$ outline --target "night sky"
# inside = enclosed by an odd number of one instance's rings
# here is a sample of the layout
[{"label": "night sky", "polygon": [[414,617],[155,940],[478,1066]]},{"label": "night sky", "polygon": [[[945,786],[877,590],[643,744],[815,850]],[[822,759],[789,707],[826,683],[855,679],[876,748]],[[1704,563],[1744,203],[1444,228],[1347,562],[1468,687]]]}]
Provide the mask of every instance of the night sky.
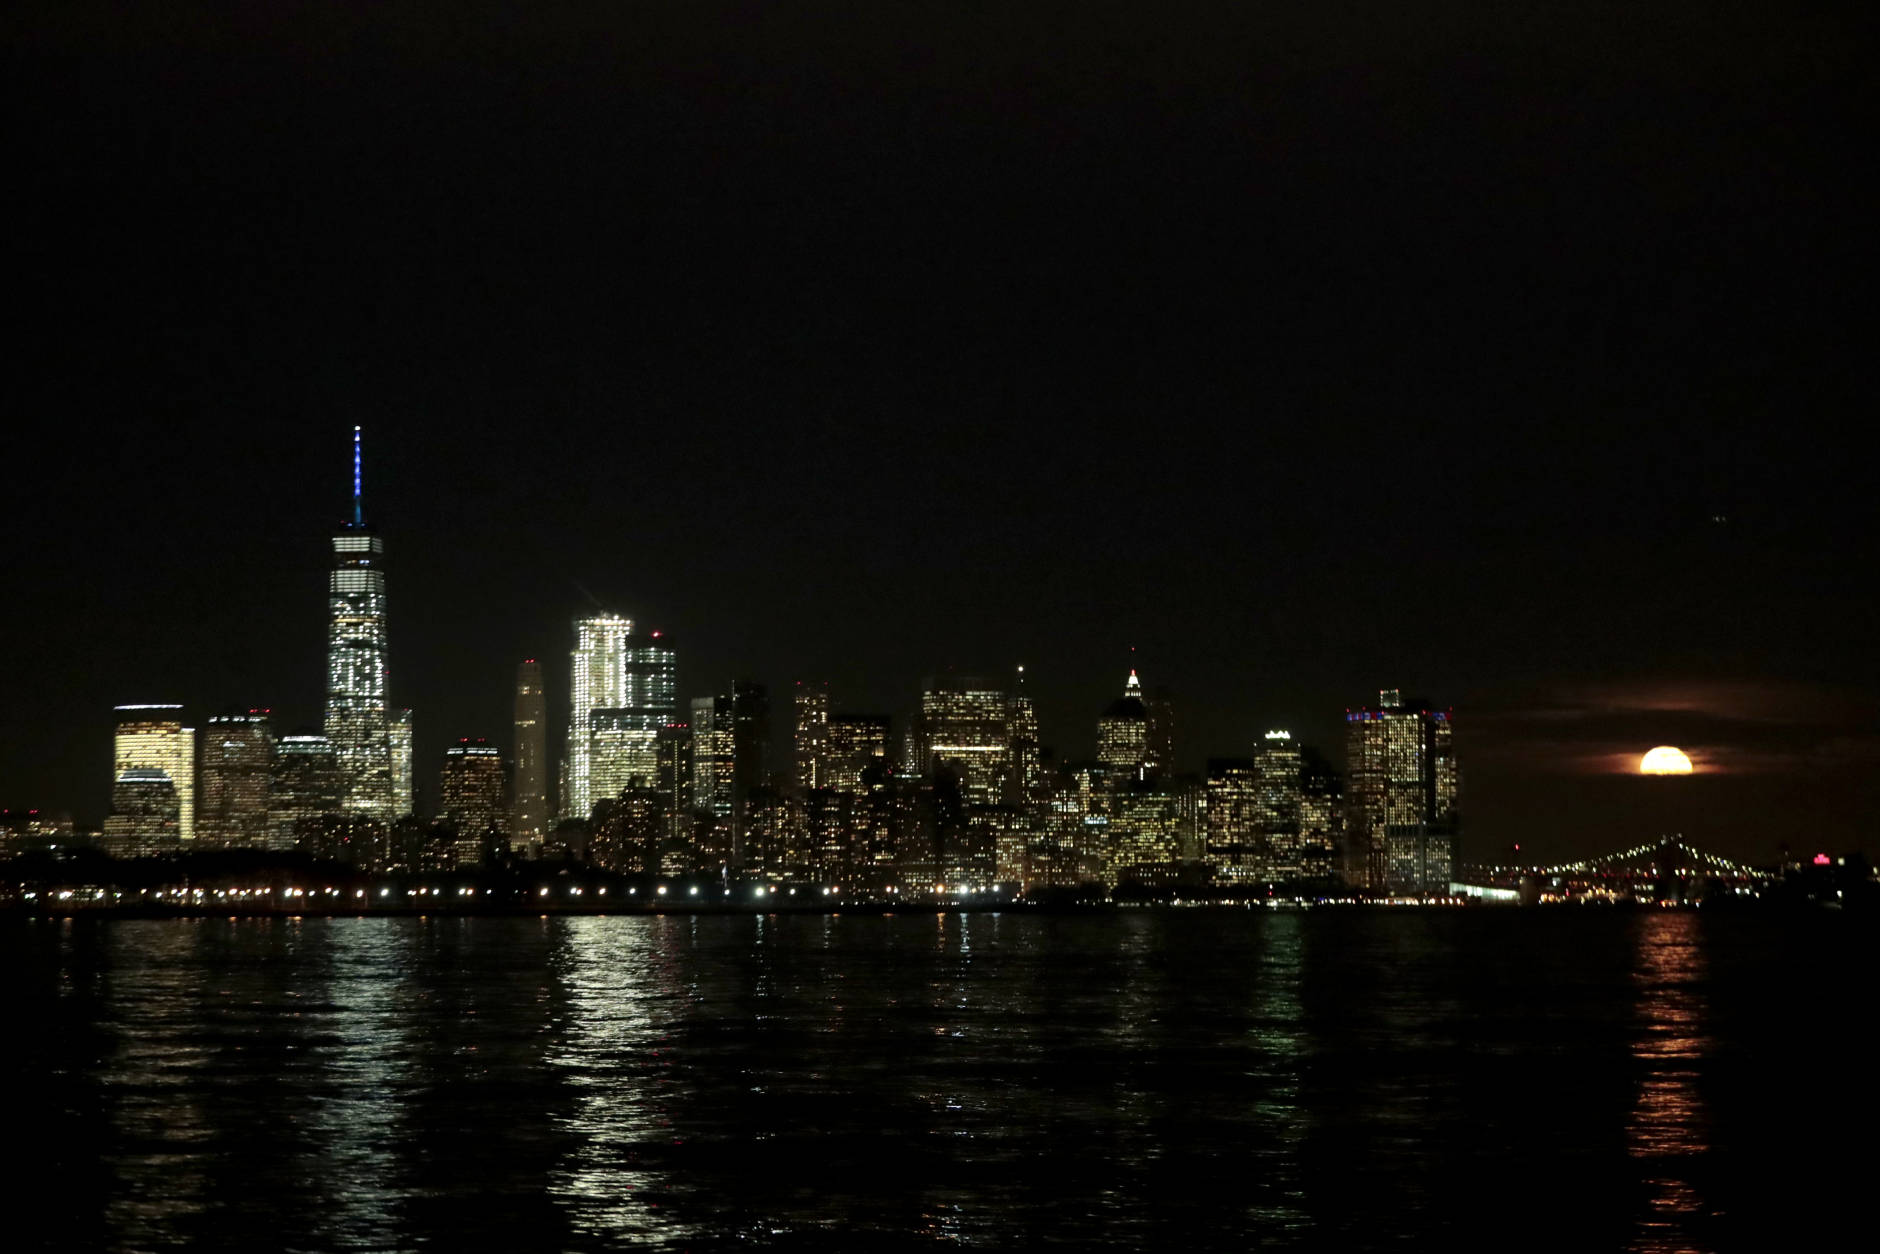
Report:
[{"label": "night sky", "polygon": [[[1594,853],[1671,829],[1732,856],[1880,845],[1873,477],[1860,440],[1871,414],[1870,199],[1854,190],[1871,157],[1854,6],[1718,4],[854,4],[43,6],[0,20],[7,123],[8,487],[0,805],[105,814],[114,703],[272,706],[282,732],[321,715],[327,531],[347,513],[350,427],[365,427],[367,510],[389,545],[393,700],[416,709],[418,784],[430,792],[443,744],[468,734],[507,744],[514,663],[539,655],[564,702],[571,619],[597,602],[674,635],[686,696],[750,675],[771,685],[782,724],[792,681],[827,676],[839,710],[906,714],[926,674],[1028,668],[1048,743],[1069,759],[1094,752],[1094,721],[1132,664],[1176,701],[1180,764],[1245,753],[1273,725],[1342,755],[1343,712],[1394,686],[1457,710],[1466,855]],[[1655,743],[1685,747],[1698,777],[1642,782],[1631,765]]]}]

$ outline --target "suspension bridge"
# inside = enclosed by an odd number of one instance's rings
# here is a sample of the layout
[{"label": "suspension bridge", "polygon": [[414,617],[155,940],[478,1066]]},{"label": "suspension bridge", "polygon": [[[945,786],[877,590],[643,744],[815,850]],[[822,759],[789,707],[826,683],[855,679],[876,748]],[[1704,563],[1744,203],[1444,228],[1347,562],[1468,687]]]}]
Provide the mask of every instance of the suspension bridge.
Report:
[{"label": "suspension bridge", "polygon": [[1781,874],[1775,868],[1752,866],[1706,850],[1675,834],[1595,857],[1547,865],[1501,865],[1476,867],[1470,881],[1487,888],[1518,891],[1524,899],[1553,900],[1604,900],[1693,901],[1712,894],[1749,893]]}]

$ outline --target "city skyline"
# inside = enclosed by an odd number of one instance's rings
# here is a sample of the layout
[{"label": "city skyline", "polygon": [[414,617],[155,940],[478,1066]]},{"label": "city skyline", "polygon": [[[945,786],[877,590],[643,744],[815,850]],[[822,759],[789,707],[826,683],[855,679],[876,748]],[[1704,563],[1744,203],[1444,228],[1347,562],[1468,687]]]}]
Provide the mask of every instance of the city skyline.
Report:
[{"label": "city skyline", "polygon": [[1880,796],[1868,582],[1880,533],[1850,437],[1866,420],[1859,225],[1841,186],[1861,164],[1859,74],[1833,16],[1803,19],[1781,39],[1678,5],[1639,30],[1595,6],[1437,19],[1419,11],[1012,14],[850,14],[867,38],[830,38],[848,20],[781,9],[757,23],[683,11],[523,14],[469,58],[445,23],[262,13],[239,31],[183,19],[87,23],[79,7],[32,16],[16,34],[22,196],[10,240],[24,324],[12,386],[16,499],[0,644],[21,670],[0,725],[0,804],[104,811],[111,707],[146,700],[274,710],[281,730],[324,722],[319,572],[348,505],[331,449],[355,423],[366,428],[371,518],[388,539],[391,701],[416,710],[416,786],[457,736],[506,738],[517,661],[547,658],[553,752],[561,752],[567,623],[602,606],[668,632],[681,652],[682,701],[755,677],[783,702],[797,679],[827,679],[840,708],[905,713],[924,675],[1028,673],[1043,742],[1081,758],[1128,657],[1177,701],[1179,764],[1250,754],[1273,726],[1337,753],[1344,710],[1393,685],[1457,708],[1471,841],[1516,829],[1563,856],[1626,843],[1648,808],[1622,764],[1661,742],[1693,752],[1710,843],[1748,857],[1785,838],[1868,845]]},{"label": "city skyline", "polygon": [[[576,616],[572,621],[574,678],[560,694],[553,678],[544,679],[548,707],[571,710],[563,725],[571,729],[549,754],[550,763],[569,773],[556,795],[578,805],[578,798],[566,788],[578,786],[581,755],[575,749],[573,706],[580,683],[580,659],[610,652],[597,643],[583,647],[584,634],[597,626],[613,624],[612,650],[595,682],[606,690],[590,698],[600,704],[589,707],[609,719],[604,736],[633,739],[636,747],[608,776],[607,795],[611,795],[634,774],[652,775],[655,767],[653,739],[656,723],[684,721],[694,690],[728,686],[730,681],[697,674],[699,666],[675,652],[660,630],[648,628],[635,634],[632,621],[623,616]],[[406,699],[395,692],[387,694],[385,674],[387,604],[383,566],[354,574],[361,538],[370,548],[366,561],[380,560],[386,547],[375,529],[366,528],[360,497],[358,453],[359,429],[354,427],[352,516],[334,531],[335,563],[328,580],[332,581],[327,675],[327,718],[332,728],[334,689],[360,668],[349,657],[361,647],[353,636],[364,636],[364,651],[373,657],[367,667],[378,679],[377,686],[367,685],[383,712]],[[1071,733],[1059,741],[1041,740],[1060,763],[1088,759],[1102,761],[1114,751],[1105,737],[1128,734],[1129,727],[1137,728],[1132,744],[1141,739],[1143,693],[1136,669],[1131,665],[1122,698],[1095,709],[1096,702],[1088,702],[1086,710],[1065,709],[1062,702],[1047,711],[1045,725]],[[1272,722],[1305,729],[1301,741],[1333,756],[1351,756],[1342,731],[1326,734],[1326,725],[1339,716],[1349,722],[1352,709],[1364,706],[1366,693],[1351,705],[1331,712],[1322,707],[1285,719],[1263,720],[1243,714],[1236,716],[1249,728],[1263,728]],[[1491,808],[1486,832],[1479,818],[1464,827],[1464,848],[1470,856],[1489,857],[1517,842],[1544,850],[1550,849],[1547,833],[1498,823]],[[427,749],[440,742],[451,746],[467,738],[485,738],[500,746],[506,762],[513,760],[515,748],[496,719],[477,726],[429,726],[422,710],[415,716],[420,726],[419,741]],[[1203,764],[1218,758],[1250,756],[1259,751],[1260,742],[1218,744],[1198,743],[1191,737],[1173,737],[1175,765],[1181,770],[1201,775]],[[1634,784],[1635,758],[1650,746],[1641,743],[1637,750],[1623,749],[1593,758],[1595,769],[1588,771],[1579,763],[1567,778],[1577,778],[1583,786],[1604,776]],[[1700,833],[1706,810],[1692,805],[1684,815],[1660,806],[1635,806],[1634,825],[1620,829],[1623,839],[1651,834],[1637,823],[1668,824],[1682,832],[1687,825]],[[832,697],[828,679],[820,679],[820,696],[825,722],[830,712],[848,717],[870,713],[874,705],[865,696],[858,700],[849,693],[880,694],[882,685],[867,682],[852,689],[837,684]],[[1780,843],[1833,845],[1833,840],[1817,834],[1790,829],[1765,842],[1767,850],[1726,838],[1714,842],[1743,855],[1771,855]],[[1692,726],[1692,715],[1702,716],[1701,704],[1687,693],[1682,701],[1667,700],[1656,716],[1669,733]],[[888,711],[895,741],[919,722],[920,699],[918,685]],[[210,702],[190,701],[168,709],[188,707],[189,716],[204,724],[226,719],[240,706],[220,707]],[[641,654],[655,643],[659,649],[660,698],[649,697],[648,680],[639,676],[648,666]],[[1685,738],[1697,761],[1699,774],[1716,771],[1721,764],[1713,747]],[[437,754],[422,753],[415,768],[407,758],[402,769],[405,779],[429,777]],[[772,757],[792,752],[780,722],[765,733]],[[1492,788],[1498,747],[1488,736],[1479,739]],[[1547,719],[1570,724],[1579,716],[1598,717],[1599,710],[1551,711]],[[108,801],[103,809],[88,813],[81,804],[72,808],[81,821],[96,822],[111,805]],[[13,807],[32,805],[51,812],[66,808],[34,797]],[[1170,703],[1175,724],[1181,725],[1186,703],[1178,698]],[[1585,845],[1568,843],[1555,846],[1562,853],[1589,852]],[[488,669],[495,672],[507,665],[513,677],[516,664],[490,658]],[[421,635],[411,643],[416,658],[425,657],[425,638]],[[1852,849],[1861,845],[1857,824],[1848,825],[1854,839],[1842,842]],[[387,714],[381,737],[390,737],[397,716]],[[391,770],[391,745],[386,744],[381,774]],[[1752,689],[1736,692],[1738,701],[1753,700],[1760,695]],[[339,587],[347,578],[359,583],[363,575],[371,587]],[[1030,674],[1033,681],[1053,668],[1033,665]],[[435,794],[418,811],[427,814],[438,806]],[[1139,656],[1132,646],[1120,660],[1133,664]],[[344,754],[339,757],[342,778],[357,776],[346,770]],[[85,787],[77,791],[96,795],[104,791],[101,787]],[[276,720],[281,732],[302,730]],[[495,693],[480,705],[496,708]],[[414,717],[408,708],[398,711],[406,721]],[[780,782],[788,772],[787,764],[776,772]],[[1478,772],[1469,772],[1469,785],[1477,784]],[[1119,717],[1131,705],[1138,708],[1128,717]],[[1025,668],[1019,665],[1013,675],[1023,678]],[[452,686],[461,690],[461,681],[452,677]],[[1160,700],[1152,696],[1148,705],[1153,709]],[[801,684],[801,679],[769,682]],[[348,801],[349,808],[359,808],[357,801]],[[354,604],[363,597],[372,604]],[[1464,810],[1474,815],[1465,799]],[[1498,715],[1489,713],[1492,726]],[[408,792],[403,804],[410,809]],[[1162,747],[1152,757],[1168,751]],[[380,780],[382,790],[390,781]],[[1673,734],[1658,739],[1677,739]]]},{"label": "city skyline", "polygon": [[1867,25],[1851,5],[1354,3],[884,4],[879,1],[175,6],[64,1],[8,14],[6,537],[0,544],[0,853],[26,1236],[66,1248],[500,1249],[997,1247],[1358,1250],[1502,1244],[1533,1229],[1571,1249],[1778,1249],[1862,1176],[1863,957],[1880,895],[1880,512],[1857,436],[1870,425]]}]

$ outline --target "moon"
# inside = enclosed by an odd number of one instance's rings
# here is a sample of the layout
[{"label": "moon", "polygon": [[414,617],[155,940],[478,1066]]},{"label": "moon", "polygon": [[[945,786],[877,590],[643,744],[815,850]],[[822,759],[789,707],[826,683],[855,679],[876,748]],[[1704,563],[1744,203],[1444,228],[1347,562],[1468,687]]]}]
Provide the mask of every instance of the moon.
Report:
[{"label": "moon", "polygon": [[1649,775],[1687,775],[1693,773],[1693,766],[1689,757],[1678,748],[1670,746],[1658,746],[1646,753],[1641,760],[1639,768],[1641,773]]}]

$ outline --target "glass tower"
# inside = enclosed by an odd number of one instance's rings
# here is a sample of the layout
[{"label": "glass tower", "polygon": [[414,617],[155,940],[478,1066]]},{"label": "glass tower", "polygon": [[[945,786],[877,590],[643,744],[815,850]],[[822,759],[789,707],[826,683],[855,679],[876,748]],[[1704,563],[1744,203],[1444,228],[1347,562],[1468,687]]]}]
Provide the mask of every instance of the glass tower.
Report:
[{"label": "glass tower", "polygon": [[1356,886],[1394,894],[1440,894],[1447,891],[1457,858],[1457,774],[1450,714],[1419,700],[1404,700],[1396,690],[1384,690],[1377,708],[1347,712],[1348,820],[1347,878]]},{"label": "glass tower", "polygon": [[536,659],[526,659],[517,670],[514,714],[515,756],[514,779],[514,810],[511,825],[512,839],[537,851],[552,824],[547,792],[547,714],[541,667]]},{"label": "glass tower", "polygon": [[386,597],[382,539],[364,523],[361,497],[360,428],[354,427],[353,519],[332,535],[333,567],[329,577],[329,641],[325,733],[338,760],[342,810],[388,823],[397,818],[387,691]]},{"label": "glass tower", "polygon": [[570,717],[565,763],[566,786],[562,810],[566,818],[584,820],[589,817],[596,795],[595,789],[595,757],[592,730],[595,711],[616,710],[629,705],[628,639],[632,626],[631,620],[610,613],[577,620],[575,626],[577,641],[571,656]]},{"label": "glass tower", "polygon": [[200,794],[197,834],[205,843],[231,848],[262,848],[267,844],[271,765],[274,743],[266,710],[251,710],[246,713],[230,713],[210,718],[201,742]]},{"label": "glass tower", "polygon": [[157,770],[171,780],[177,811],[175,833],[184,843],[195,839],[196,731],[181,724],[180,705],[166,704],[118,705],[114,750],[113,781],[121,779],[128,770]]}]

